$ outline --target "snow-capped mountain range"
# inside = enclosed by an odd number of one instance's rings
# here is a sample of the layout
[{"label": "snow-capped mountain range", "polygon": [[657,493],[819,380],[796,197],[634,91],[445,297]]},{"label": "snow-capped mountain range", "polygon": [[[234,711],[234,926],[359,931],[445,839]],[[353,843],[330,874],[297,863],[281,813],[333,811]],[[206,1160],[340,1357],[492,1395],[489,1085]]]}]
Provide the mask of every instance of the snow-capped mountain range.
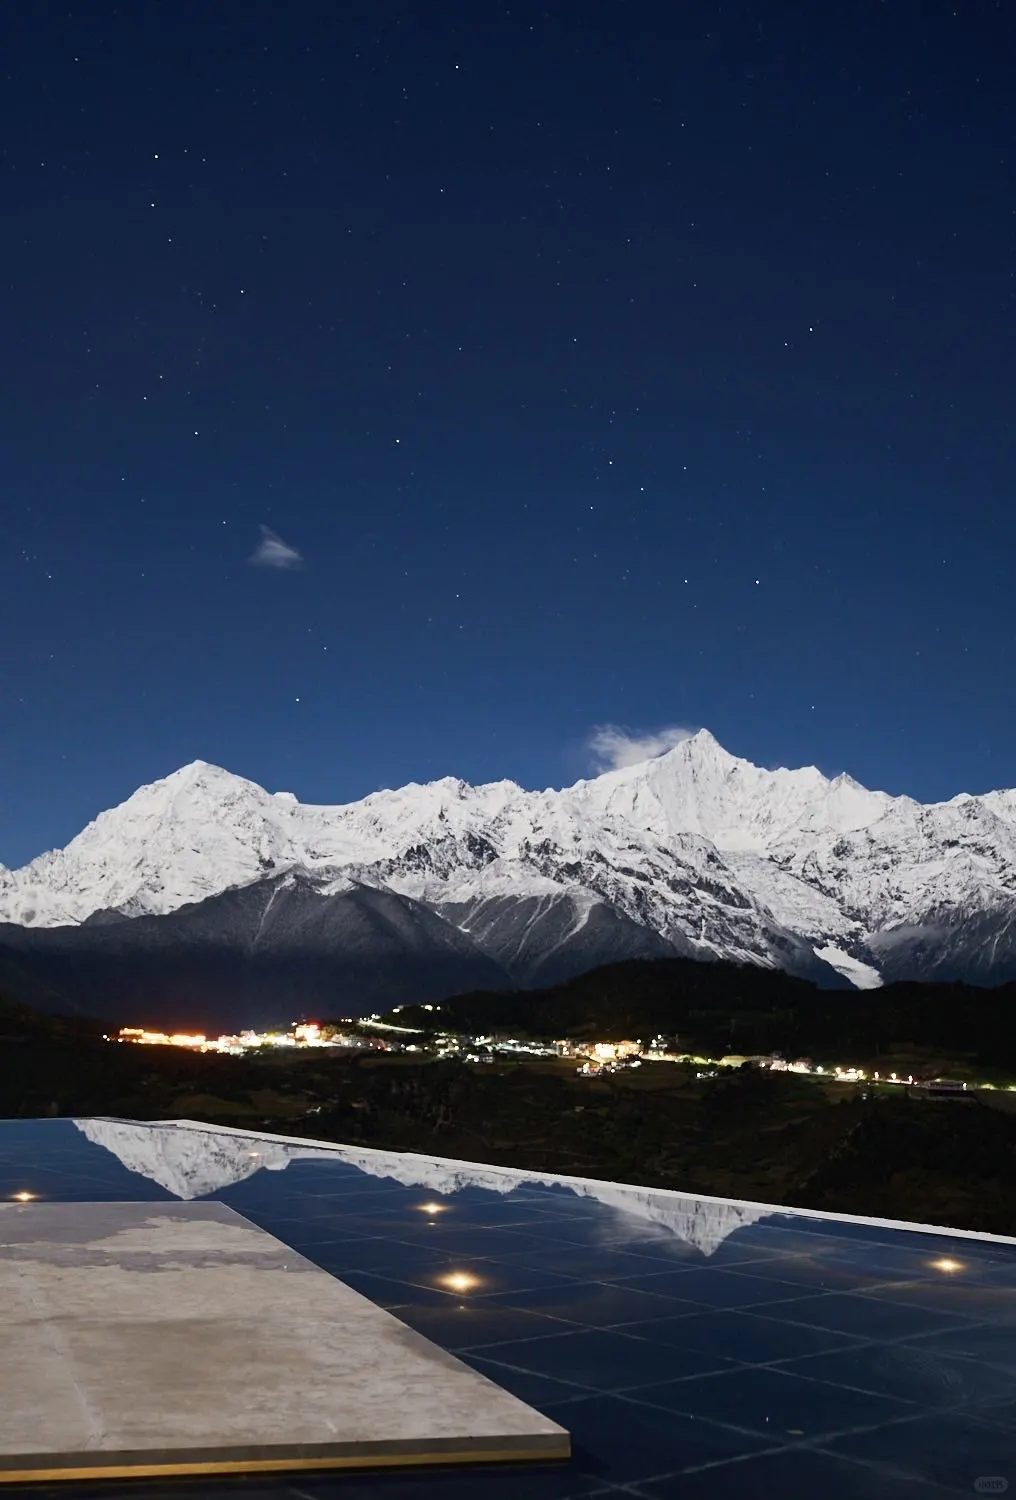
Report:
[{"label": "snow-capped mountain range", "polygon": [[552,1189],[600,1204],[611,1211],[599,1219],[603,1240],[619,1248],[657,1238],[665,1243],[676,1241],[708,1258],[736,1231],[780,1211],[771,1207],[610,1183],[345,1145],[300,1143],[184,1121],[137,1122],[108,1118],[80,1118],[72,1122],[89,1141],[113,1153],[128,1171],[144,1176],[178,1198],[189,1201],[218,1194],[264,1170],[278,1172],[297,1162],[322,1162],[345,1165],[371,1177],[387,1179],[451,1199],[471,1188],[506,1196],[529,1186]]},{"label": "snow-capped mountain range", "polygon": [[167,962],[184,947],[263,956],[276,986],[298,955],[314,954],[346,991],[358,986],[369,1001],[439,997],[457,988],[544,985],[615,958],[683,955],[775,966],[819,982],[874,986],[890,978],[921,977],[992,983],[1016,977],[1016,790],[961,796],[931,806],[865,789],[846,775],[828,779],[815,768],[765,770],[726,752],[705,730],[660,756],[559,790],[528,791],[509,781],[474,787],[453,778],[376,793],[346,806],[307,806],[200,760],[141,790],[91,823],[64,849],[45,854],[18,870],[0,871],[0,948],[53,974],[115,954],[122,972],[140,973],[155,948]]}]

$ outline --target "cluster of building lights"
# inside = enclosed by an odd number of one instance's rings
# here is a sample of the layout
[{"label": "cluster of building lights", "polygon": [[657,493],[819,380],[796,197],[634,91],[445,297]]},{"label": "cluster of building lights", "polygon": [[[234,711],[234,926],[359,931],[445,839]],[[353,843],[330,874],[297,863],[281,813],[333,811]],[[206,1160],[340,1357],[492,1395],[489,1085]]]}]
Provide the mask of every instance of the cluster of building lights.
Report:
[{"label": "cluster of building lights", "polygon": [[184,1032],[168,1033],[137,1027],[125,1027],[107,1040],[144,1045],[173,1046],[203,1052],[215,1052],[238,1055],[250,1050],[268,1047],[284,1048],[356,1046],[363,1044],[359,1037],[336,1034],[324,1035],[320,1023],[308,1022],[295,1025],[288,1033],[276,1031],[261,1033],[250,1030],[231,1036],[210,1037],[205,1034]]},{"label": "cluster of building lights", "polygon": [[[497,1057],[520,1061],[524,1058],[578,1059],[580,1073],[589,1076],[640,1066],[642,1062],[677,1062],[710,1069],[735,1068],[748,1063],[765,1070],[819,1077],[831,1082],[911,1086],[934,1092],[963,1093],[974,1088],[1006,1087],[1016,1092],[1016,1085],[972,1084],[943,1079],[918,1079],[914,1075],[864,1070],[856,1066],[816,1064],[809,1058],[786,1060],[778,1056],[730,1055],[714,1058],[667,1050],[664,1037],[657,1037],[647,1046],[637,1041],[540,1041],[489,1035],[463,1036],[448,1032],[426,1040],[418,1031],[382,1021],[379,1016],[369,1016],[359,1022],[388,1033],[406,1032],[407,1040],[372,1038],[356,1032],[340,1032],[315,1022],[296,1023],[288,1032],[246,1030],[236,1035],[212,1037],[202,1033],[156,1031],[138,1027],[125,1027],[106,1040],[144,1045],[174,1046],[194,1051],[238,1055],[264,1048],[378,1048],[431,1054],[439,1059],[457,1059],[472,1063],[493,1061]],[[409,1034],[421,1039],[410,1043]],[[424,1010],[440,1009],[429,1005]]]}]

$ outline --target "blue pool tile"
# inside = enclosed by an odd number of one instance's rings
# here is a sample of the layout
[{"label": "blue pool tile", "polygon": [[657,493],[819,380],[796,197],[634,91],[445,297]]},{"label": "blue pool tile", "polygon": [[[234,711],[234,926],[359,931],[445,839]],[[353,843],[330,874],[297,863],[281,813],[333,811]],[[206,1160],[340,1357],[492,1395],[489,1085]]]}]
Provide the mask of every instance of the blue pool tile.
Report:
[{"label": "blue pool tile", "polygon": [[927,1336],[912,1340],[913,1345],[934,1354],[960,1356],[978,1361],[1016,1376],[1016,1341],[1011,1327],[1005,1324],[966,1325],[932,1333]]},{"label": "blue pool tile", "polygon": [[[390,1176],[368,1176],[362,1169],[344,1161],[339,1150],[332,1158],[309,1161],[294,1160],[286,1169],[288,1186],[331,1196],[338,1191],[346,1191],[351,1198],[359,1198],[365,1202],[378,1199],[384,1195],[405,1195],[407,1187]],[[253,1142],[255,1150],[258,1143]]]},{"label": "blue pool tile", "polygon": [[938,1413],[933,1416],[922,1416],[911,1422],[887,1426],[834,1439],[827,1445],[831,1451],[889,1467],[907,1475],[972,1494],[977,1493],[976,1481],[982,1477],[1005,1476],[1012,1483],[1016,1478],[1016,1439],[1011,1431],[974,1421],[963,1416]]},{"label": "blue pool tile", "polygon": [[899,1283],[870,1290],[865,1294],[881,1302],[887,1301],[956,1315],[971,1321],[1016,1325],[1016,1285],[986,1285],[957,1278],[930,1282]]},{"label": "blue pool tile", "polygon": [[842,1256],[796,1254],[779,1256],[762,1263],[741,1263],[732,1269],[736,1274],[774,1281],[779,1284],[799,1288],[797,1295],[803,1295],[810,1291],[819,1292],[834,1291],[845,1292],[865,1290],[904,1283],[902,1278],[883,1268],[853,1262]]},{"label": "blue pool tile", "polygon": [[580,1472],[600,1477],[604,1482],[630,1483],[670,1472],[679,1467],[691,1467],[756,1452],[769,1446],[766,1439],[755,1433],[725,1428],[713,1423],[642,1405],[620,1396],[596,1396],[544,1408],[547,1415],[567,1428],[572,1438],[573,1462]]},{"label": "blue pool tile", "polygon": [[711,1351],[733,1360],[749,1364],[774,1362],[846,1346],[857,1341],[842,1333],[824,1328],[797,1325],[749,1312],[724,1310],[665,1320],[624,1325],[618,1330],[654,1342]]},{"label": "blue pool tile", "polygon": [[740,1247],[750,1246],[777,1254],[808,1254],[825,1253],[843,1242],[833,1231],[833,1226],[817,1221],[794,1217],[771,1216],[738,1231],[737,1241]]},{"label": "blue pool tile", "polygon": [[429,1306],[440,1307],[453,1306],[461,1299],[435,1285],[429,1286],[416,1284],[385,1277],[369,1272],[348,1272],[341,1278],[344,1283],[380,1307],[390,1309],[403,1306]]},{"label": "blue pool tile", "polygon": [[539,1253],[537,1261],[533,1260],[534,1252],[505,1256],[505,1261],[516,1264],[534,1263],[545,1269],[570,1275],[580,1279],[619,1280],[667,1268],[659,1258],[617,1250],[609,1246],[599,1248],[556,1244]]},{"label": "blue pool tile", "polygon": [[1012,1264],[1012,1257],[997,1253],[990,1243],[987,1254],[982,1249],[984,1242],[959,1241],[951,1243],[913,1233],[909,1238],[915,1243],[901,1243],[890,1245],[854,1245],[842,1241],[831,1251],[831,1258],[884,1273],[886,1279],[911,1280],[941,1277],[941,1272],[936,1270],[936,1262],[944,1256],[962,1262],[964,1278],[973,1279]]},{"label": "blue pool tile", "polygon": [[599,1393],[591,1386],[518,1369],[489,1358],[489,1349],[485,1346],[477,1350],[463,1352],[459,1357],[481,1374],[520,1399],[542,1411],[551,1403],[560,1406],[563,1402]]},{"label": "blue pool tile", "polygon": [[[363,1221],[371,1224],[375,1233],[421,1236],[442,1229],[469,1229],[475,1231],[493,1229],[509,1230],[545,1237],[549,1222],[547,1216],[527,1203],[501,1199],[487,1204],[462,1204],[457,1197],[421,1192],[413,1195],[412,1202],[394,1204],[362,1216]],[[430,1203],[437,1204],[437,1212],[429,1215],[422,1206]]]},{"label": "blue pool tile", "polygon": [[402,1474],[376,1473],[295,1482],[283,1500],[583,1500],[601,1489],[601,1482],[570,1463],[543,1466],[495,1465],[425,1469]]},{"label": "blue pool tile", "polygon": [[463,1301],[463,1295],[442,1286],[442,1277],[461,1271],[475,1277],[476,1284],[470,1295],[490,1295],[502,1292],[536,1292],[549,1286],[568,1286],[566,1279],[534,1268],[505,1267],[503,1263],[457,1257],[453,1260],[433,1262],[422,1265],[403,1264],[383,1271],[350,1271],[342,1273],[342,1280],[355,1287],[372,1300],[379,1300],[375,1292],[386,1297],[392,1287],[401,1287],[406,1302],[433,1301],[433,1293],[440,1292],[442,1297],[453,1295]]},{"label": "blue pool tile", "polygon": [[369,1271],[395,1279],[427,1279],[433,1267],[446,1267],[450,1262],[447,1254],[427,1246],[402,1246],[380,1238],[345,1239],[337,1241],[299,1233],[286,1237],[287,1243],[334,1275],[343,1276],[352,1271]]},{"label": "blue pool tile", "polygon": [[625,1278],[621,1284],[626,1287],[637,1288],[647,1293],[665,1294],[700,1307],[733,1308],[786,1300],[800,1296],[800,1288],[758,1276],[746,1276],[737,1272],[711,1268],[638,1275]]},{"label": "blue pool tile", "polygon": [[442,1222],[435,1225],[433,1233],[426,1235],[426,1243],[435,1243],[450,1253],[463,1253],[480,1254],[489,1258],[507,1259],[516,1264],[527,1257],[542,1258],[544,1252],[557,1250],[559,1242],[549,1234],[543,1235],[530,1233],[528,1228],[521,1229],[493,1226],[473,1226]]},{"label": "blue pool tile", "polygon": [[[930,1331],[948,1330],[962,1325],[962,1320],[952,1314],[917,1308],[851,1293],[844,1294],[830,1293],[781,1302],[778,1311],[780,1317],[794,1322],[832,1329],[866,1338],[893,1339]],[[777,1309],[769,1309],[771,1315],[777,1316]]]},{"label": "blue pool tile", "polygon": [[1010,1395],[1001,1401],[991,1400],[965,1410],[962,1414],[977,1422],[982,1422],[1001,1427],[1013,1434],[1014,1444],[1016,1444],[1016,1396]]},{"label": "blue pool tile", "polygon": [[740,1370],[746,1368],[709,1350],[686,1348],[667,1345],[666,1380],[653,1385],[643,1384],[633,1387],[619,1387],[633,1399],[643,1399],[643,1392],[661,1383],[668,1384],[684,1380],[689,1380],[726,1371]]},{"label": "blue pool tile", "polygon": [[876,1343],[806,1357],[783,1364],[780,1369],[812,1379],[915,1402],[927,1408],[954,1407],[1004,1398],[1007,1392],[1016,1391],[1016,1377],[976,1359],[944,1355],[923,1339],[882,1344]]},{"label": "blue pool tile", "polygon": [[962,1278],[964,1284],[988,1287],[1002,1287],[1016,1291],[1016,1260],[1008,1263],[996,1262],[986,1265],[968,1264],[964,1258]]},{"label": "blue pool tile", "polygon": [[563,1326],[561,1321],[518,1307],[497,1304],[488,1299],[476,1301],[468,1300],[448,1306],[401,1306],[397,1316],[418,1332],[447,1349],[457,1351],[560,1332]]},{"label": "blue pool tile", "polygon": [[743,1500],[957,1500],[955,1489],[946,1489],[876,1467],[854,1463],[834,1455],[806,1448],[777,1451],[637,1485],[632,1493],[646,1500]]},{"label": "blue pool tile", "polygon": [[539,1290],[493,1295],[490,1300],[541,1311],[563,1320],[591,1327],[604,1327],[646,1319],[670,1317],[696,1312],[700,1309],[695,1302],[683,1302],[674,1297],[643,1290],[629,1283],[576,1281],[565,1285]]},{"label": "blue pool tile", "polygon": [[610,1330],[583,1330],[577,1328],[573,1331],[484,1346],[487,1358],[518,1368],[585,1385],[603,1392],[615,1391],[625,1387],[669,1379],[674,1368],[670,1350],[665,1345],[657,1345]]},{"label": "blue pool tile", "polygon": [[743,1231],[737,1230],[710,1253],[704,1264],[722,1269],[741,1269],[750,1264],[761,1267],[767,1262],[789,1259],[809,1253],[808,1250],[797,1250],[760,1244],[746,1237]]},{"label": "blue pool tile", "polygon": [[843,1224],[837,1222],[789,1218],[778,1226],[770,1219],[747,1228],[738,1242],[822,1259],[876,1275],[881,1279],[911,1280],[936,1276],[935,1261],[944,1256],[963,1261],[966,1276],[974,1277],[997,1270],[1014,1270],[1014,1247],[1008,1243],[924,1233],[906,1229],[883,1229],[878,1226]]},{"label": "blue pool tile", "polygon": [[556,1238],[562,1243],[627,1250],[633,1253],[650,1253],[655,1258],[662,1258],[666,1264],[697,1263],[702,1259],[702,1251],[663,1231],[654,1231],[646,1225],[625,1220],[618,1214],[612,1222],[605,1222],[602,1217],[588,1214],[578,1218],[560,1213],[547,1218],[547,1223],[553,1225]]},{"label": "blue pool tile", "polygon": [[748,1428],[783,1444],[801,1438],[817,1441],[828,1435],[917,1413],[920,1408],[895,1398],[837,1388],[771,1368],[751,1367],[626,1391],[627,1398],[688,1415]]}]

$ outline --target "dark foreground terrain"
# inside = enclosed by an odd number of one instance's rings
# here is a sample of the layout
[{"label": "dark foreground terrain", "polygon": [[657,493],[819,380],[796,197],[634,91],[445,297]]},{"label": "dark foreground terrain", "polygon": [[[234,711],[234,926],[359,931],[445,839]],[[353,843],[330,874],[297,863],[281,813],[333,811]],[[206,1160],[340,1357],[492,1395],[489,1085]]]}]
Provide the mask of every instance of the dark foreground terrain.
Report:
[{"label": "dark foreground terrain", "polygon": [[105,1042],[93,1023],[57,1019],[5,1002],[0,1005],[0,1117],[110,1115],[141,1119],[182,1117],[332,1140],[782,1204],[889,1217],[1016,1235],[1016,1115],[1006,1107],[1016,1096],[999,1092],[970,1099],[932,1099],[749,1069],[698,1079],[694,1069],[663,1062],[593,1080],[578,1076],[572,1061],[476,1066],[396,1054],[315,1050],[235,1057]]}]

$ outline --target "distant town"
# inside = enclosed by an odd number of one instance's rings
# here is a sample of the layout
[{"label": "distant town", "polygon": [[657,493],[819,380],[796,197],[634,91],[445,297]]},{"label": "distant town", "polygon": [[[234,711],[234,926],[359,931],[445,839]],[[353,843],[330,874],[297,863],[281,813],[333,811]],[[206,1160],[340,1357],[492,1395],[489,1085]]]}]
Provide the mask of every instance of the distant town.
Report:
[{"label": "distant town", "polygon": [[716,1077],[720,1070],[748,1068],[810,1076],[822,1081],[913,1088],[935,1093],[961,1095],[982,1089],[1016,1091],[1016,1083],[928,1078],[891,1071],[866,1070],[847,1064],[819,1065],[809,1058],[785,1059],[777,1054],[755,1055],[730,1054],[715,1058],[668,1049],[667,1038],[659,1036],[651,1040],[541,1041],[489,1035],[466,1036],[448,1032],[425,1037],[419,1031],[373,1016],[338,1024],[311,1022],[294,1023],[289,1030],[252,1031],[214,1037],[199,1033],[168,1033],[127,1026],[104,1039],[116,1043],[183,1048],[193,1051],[239,1056],[268,1049],[331,1048],[413,1054],[438,1060],[455,1060],[478,1065],[539,1058],[574,1059],[578,1075],[594,1077],[637,1068],[646,1063],[675,1063],[694,1067],[698,1078]]}]

